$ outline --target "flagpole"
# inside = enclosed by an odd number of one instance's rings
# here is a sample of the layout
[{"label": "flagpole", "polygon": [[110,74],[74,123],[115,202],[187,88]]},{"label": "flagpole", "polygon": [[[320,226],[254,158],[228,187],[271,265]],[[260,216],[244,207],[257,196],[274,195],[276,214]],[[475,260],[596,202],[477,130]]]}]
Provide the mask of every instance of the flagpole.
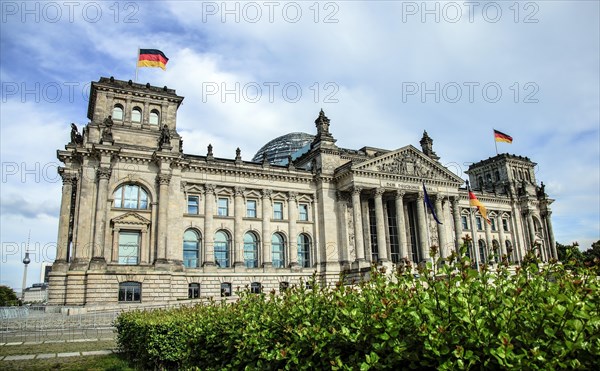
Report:
[{"label": "flagpole", "polygon": [[140,49],[138,45],[138,51],[137,55],[136,62],[135,77],[134,82],[137,82],[138,78],[138,65],[140,53]]},{"label": "flagpole", "polygon": [[[479,251],[478,246],[476,246],[475,224],[473,216],[474,213],[471,205],[469,204],[469,212],[471,227],[472,243],[477,270],[479,273]],[[471,193],[471,191],[468,179],[466,182],[467,186],[467,191]]]},{"label": "flagpole", "polygon": [[493,136],[496,152],[497,156],[499,154],[498,152],[497,143],[495,135],[495,132],[493,128]]}]

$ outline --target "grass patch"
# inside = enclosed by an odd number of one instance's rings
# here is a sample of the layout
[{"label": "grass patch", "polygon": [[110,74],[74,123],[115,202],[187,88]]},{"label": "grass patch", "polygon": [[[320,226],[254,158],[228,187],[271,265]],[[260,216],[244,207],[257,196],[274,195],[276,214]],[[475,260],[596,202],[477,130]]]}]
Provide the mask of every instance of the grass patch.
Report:
[{"label": "grass patch", "polygon": [[116,348],[116,342],[113,340],[108,340],[104,341],[78,342],[51,343],[47,344],[19,345],[4,346],[0,348],[0,356],[35,354],[57,353],[74,352],[90,351],[112,349]]},{"label": "grass patch", "polygon": [[31,370],[35,371],[58,370],[89,370],[93,371],[97,370],[110,371],[133,371],[137,369],[131,367],[127,361],[118,354],[110,354],[112,355],[92,356],[85,356],[34,360],[12,361],[8,362],[0,361],[0,369],[7,371],[10,370]]}]

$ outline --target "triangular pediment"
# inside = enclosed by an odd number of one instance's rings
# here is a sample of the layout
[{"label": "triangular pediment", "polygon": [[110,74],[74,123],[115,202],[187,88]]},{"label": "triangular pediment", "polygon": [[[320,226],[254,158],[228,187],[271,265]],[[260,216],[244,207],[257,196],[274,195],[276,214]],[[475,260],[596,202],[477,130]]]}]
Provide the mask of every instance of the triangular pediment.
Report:
[{"label": "triangular pediment", "polygon": [[461,178],[437,162],[428,157],[410,144],[397,150],[389,152],[372,159],[352,166],[352,171],[360,171],[399,176],[418,179],[428,179],[460,183],[464,182]]},{"label": "triangular pediment", "polygon": [[128,212],[116,217],[110,221],[114,224],[118,224],[139,225],[150,225],[150,220],[137,213],[133,212]]}]

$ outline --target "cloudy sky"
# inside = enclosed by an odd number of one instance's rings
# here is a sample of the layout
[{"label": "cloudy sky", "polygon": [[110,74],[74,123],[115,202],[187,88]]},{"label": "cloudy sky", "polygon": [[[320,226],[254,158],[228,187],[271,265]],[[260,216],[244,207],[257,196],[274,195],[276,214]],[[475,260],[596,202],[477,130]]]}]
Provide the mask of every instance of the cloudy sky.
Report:
[{"label": "cloudy sky", "polygon": [[186,99],[179,110],[178,125],[186,153],[205,154],[207,144],[213,143],[215,156],[233,158],[239,145],[246,160],[271,138],[293,131],[315,132],[314,121],[322,107],[331,121],[331,130],[341,147],[356,149],[366,145],[393,150],[408,144],[417,145],[425,129],[434,140],[434,148],[443,164],[460,174],[469,164],[495,155],[493,127],[514,137],[513,145],[498,143],[498,151],[526,156],[536,162],[536,179],[546,184],[546,192],[555,200],[553,218],[556,240],[562,243],[577,241],[586,248],[600,238],[600,80],[599,1],[470,2],[412,1],[328,1],[264,2],[138,1],[118,2],[112,1],[36,2],[2,1],[0,31],[1,121],[1,242],[0,283],[20,289],[23,269],[21,262],[30,230],[32,257],[28,285],[39,281],[39,263],[54,260],[61,189],[56,151],[69,141],[70,123],[86,125],[88,84],[102,76],[125,80],[134,79],[138,47],[160,49],[170,58],[166,69],[140,68],[137,82],[173,88]]}]

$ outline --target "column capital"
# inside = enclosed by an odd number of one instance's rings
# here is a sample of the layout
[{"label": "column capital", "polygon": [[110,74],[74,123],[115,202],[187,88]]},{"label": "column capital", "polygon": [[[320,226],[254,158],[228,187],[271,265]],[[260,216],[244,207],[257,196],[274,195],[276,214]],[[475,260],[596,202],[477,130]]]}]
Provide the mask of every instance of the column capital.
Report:
[{"label": "column capital", "polygon": [[423,191],[418,191],[417,194],[417,199],[421,201],[424,199],[424,195]]},{"label": "column capital", "polygon": [[111,173],[111,169],[110,168],[99,167],[96,171],[96,176],[98,180],[102,180],[103,179],[108,180],[110,177]]},{"label": "column capital", "polygon": [[352,194],[354,195],[358,195],[360,196],[361,191],[362,193],[363,188],[358,186],[354,186],[352,189]]},{"label": "column capital", "polygon": [[156,178],[159,185],[168,185],[170,182],[171,178],[171,174],[158,174]]},{"label": "column capital", "polygon": [[376,197],[381,197],[385,192],[386,190],[387,189],[379,187],[381,188],[376,188],[374,191],[375,198]]},{"label": "column capital", "polygon": [[213,184],[205,184],[205,190],[207,194],[214,194],[216,189],[216,186]]},{"label": "column capital", "polygon": [[270,189],[263,189],[262,192],[262,196],[264,199],[268,199],[271,198],[272,194],[272,190]]},{"label": "column capital", "polygon": [[237,186],[234,187],[235,196],[237,197],[242,196],[244,195],[245,187]]},{"label": "column capital", "polygon": [[63,181],[63,185],[72,185],[76,180],[77,182],[77,174],[69,172],[65,172],[64,169],[61,168],[62,170],[63,171],[59,170],[59,174],[61,177]]},{"label": "column capital", "polygon": [[291,190],[288,194],[288,200],[293,202],[294,201],[295,201],[298,195],[298,192],[292,191]]},{"label": "column capital", "polygon": [[396,199],[402,199],[406,193],[405,190],[396,190],[396,195],[395,193]]}]

